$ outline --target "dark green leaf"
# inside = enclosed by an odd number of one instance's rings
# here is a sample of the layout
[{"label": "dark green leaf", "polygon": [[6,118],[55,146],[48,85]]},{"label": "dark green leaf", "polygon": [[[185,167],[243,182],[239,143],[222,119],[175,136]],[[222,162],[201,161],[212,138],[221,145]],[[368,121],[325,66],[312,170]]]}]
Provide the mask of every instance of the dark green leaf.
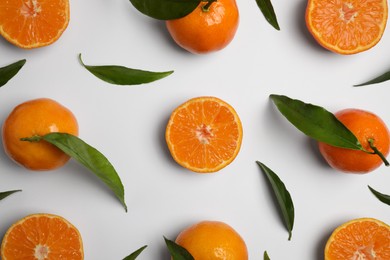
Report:
[{"label": "dark green leaf", "polygon": [[164,238],[165,242],[170,253],[172,257],[172,260],[194,260],[193,256],[183,247],[170,240],[165,237]]},{"label": "dark green leaf", "polygon": [[14,63],[1,68],[0,69],[0,87],[1,87],[6,84],[9,80],[13,78],[24,65],[26,62],[25,58],[24,60],[20,60]]},{"label": "dark green leaf", "polygon": [[268,255],[267,251],[264,251],[264,260],[270,260],[269,256]]},{"label": "dark green leaf", "polygon": [[79,54],[79,59],[82,65],[90,72],[94,75],[102,80],[112,84],[121,85],[136,85],[140,84],[149,83],[163,78],[168,76],[173,73],[173,71],[159,72],[153,72],[129,68],[121,66],[112,65],[100,66],[90,66],[84,64],[81,58],[81,54]]},{"label": "dark green leaf", "polygon": [[137,10],[146,15],[153,18],[161,20],[168,20],[177,19],[185,16],[192,12],[196,7],[200,4],[201,0],[129,0]]},{"label": "dark green leaf", "polygon": [[10,191],[0,192],[0,200],[1,200],[16,192],[20,192],[22,190],[12,190]]},{"label": "dark green leaf", "polygon": [[373,79],[363,83],[356,85],[354,85],[355,87],[367,85],[379,83],[389,80],[390,80],[390,71],[387,72]]},{"label": "dark green leaf", "polygon": [[145,245],[129,255],[129,256],[126,257],[122,260],[135,260],[147,246]]},{"label": "dark green leaf", "polygon": [[79,162],[94,173],[102,181],[111,189],[122,204],[127,212],[127,207],[124,198],[124,188],[120,178],[115,169],[105,156],[96,149],[89,145],[79,138],[70,134],[53,132],[42,136],[37,136],[22,138],[21,141],[27,141],[34,142],[42,140],[42,139],[54,145],[60,149],[65,153]]},{"label": "dark green leaf", "polygon": [[383,194],[377,191],[369,186],[368,187],[373,194],[374,194],[376,198],[380,200],[382,202],[388,205],[390,205],[390,195]]},{"label": "dark green leaf", "polygon": [[289,237],[288,240],[291,240],[292,233],[294,222],[294,206],[290,194],[286,188],[284,184],[276,174],[270,169],[265,165],[258,161],[256,163],[258,164],[263,172],[267,177],[271,185],[281,210],[285,224],[289,233]]},{"label": "dark green leaf", "polygon": [[258,6],[262,12],[267,21],[272,25],[275,29],[280,30],[280,29],[274,9],[270,0],[256,0]]},{"label": "dark green leaf", "polygon": [[358,150],[363,150],[362,146],[354,134],[331,113],[323,108],[315,105],[305,103],[299,100],[290,99],[289,97],[278,95],[269,95],[281,113],[298,129],[308,136],[318,141],[331,145],[344,148]]}]

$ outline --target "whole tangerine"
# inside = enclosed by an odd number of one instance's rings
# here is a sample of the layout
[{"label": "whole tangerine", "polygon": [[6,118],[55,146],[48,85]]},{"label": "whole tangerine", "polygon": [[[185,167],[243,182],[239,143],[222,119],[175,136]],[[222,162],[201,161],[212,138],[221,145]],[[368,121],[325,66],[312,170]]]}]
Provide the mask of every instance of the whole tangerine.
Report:
[{"label": "whole tangerine", "polygon": [[203,54],[220,50],[224,48],[233,40],[239,24],[239,12],[235,0],[210,0],[208,1],[202,1],[195,10],[186,16],[178,19],[168,20],[166,22],[167,29],[176,43],[183,48],[192,53],[199,54]]},{"label": "whole tangerine", "polygon": [[175,242],[179,245],[183,247],[196,259],[223,260],[221,259],[238,260],[248,260],[248,253],[246,245],[241,236],[230,226],[224,222],[216,221],[202,221],[183,230],[177,237]]},{"label": "whole tangerine", "polygon": [[30,137],[37,135],[43,136],[43,135],[54,132],[61,132],[78,136],[78,124],[76,119],[71,111],[59,103],[49,98],[41,98],[28,101],[16,106],[6,119],[2,128],[2,137],[4,149],[7,155],[19,164],[30,170],[50,170],[58,168],[64,165],[70,158],[69,156],[53,145],[45,141],[33,142],[21,141],[20,138]]},{"label": "whole tangerine", "polygon": [[335,115],[340,122],[341,122],[355,135],[365,151],[347,149],[333,146],[320,142],[319,143],[319,148],[320,152],[330,166],[341,171],[353,173],[368,173],[379,167],[383,162],[382,158],[376,154],[372,147],[375,147],[385,158],[388,154],[390,149],[390,135],[387,127],[380,117],[370,112],[358,109],[347,109],[337,112]]}]

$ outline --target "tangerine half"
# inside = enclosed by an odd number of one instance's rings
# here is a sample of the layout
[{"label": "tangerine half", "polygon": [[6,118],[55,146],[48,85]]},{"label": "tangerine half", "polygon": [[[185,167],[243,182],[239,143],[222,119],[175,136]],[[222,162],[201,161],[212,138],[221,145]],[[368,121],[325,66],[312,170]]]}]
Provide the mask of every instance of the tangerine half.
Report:
[{"label": "tangerine half", "polygon": [[[335,113],[336,118],[346,126],[356,137],[366,151],[374,152],[373,151],[370,145],[370,139],[374,145],[384,156],[388,155],[390,148],[390,136],[388,128],[382,120],[376,115],[370,112],[358,109],[345,109]],[[319,151],[330,166],[341,171],[355,173],[367,173],[379,167],[383,162],[381,158],[376,154],[372,154],[359,150],[353,150],[332,146],[325,143],[319,142]]]},{"label": "tangerine half", "polygon": [[325,247],[325,260],[335,260],[358,259],[370,259],[385,260],[390,259],[390,226],[376,219],[370,218],[361,218],[349,221],[341,225],[333,231]]},{"label": "tangerine half", "polygon": [[177,237],[175,242],[179,245],[183,247],[196,259],[220,260],[224,259],[235,260],[248,260],[248,251],[245,242],[239,234],[230,226],[224,222],[216,221],[202,221],[183,230]]},{"label": "tangerine half", "polygon": [[178,19],[168,20],[166,22],[167,29],[175,42],[183,48],[192,53],[199,54],[203,54],[220,50],[226,47],[233,39],[236,33],[239,23],[239,12],[235,0],[209,0],[207,1],[201,1],[198,7],[192,12],[186,16]]},{"label": "tangerine half", "polygon": [[75,226],[61,216],[50,214],[42,214],[34,214],[27,216],[13,224],[6,233],[1,244],[1,258],[4,260],[18,260],[22,259],[31,260],[54,260],[58,259],[79,260],[84,259],[83,245],[81,235]]},{"label": "tangerine half", "polygon": [[220,99],[215,97],[198,97],[189,100],[175,109],[171,115],[166,130],[166,141],[170,152],[175,161],[182,166],[195,172],[204,173],[215,172],[225,167],[233,161],[237,155],[241,147],[243,131],[240,119],[233,107]]},{"label": "tangerine half", "polygon": [[306,11],[306,22],[307,28],[320,45],[329,50],[341,54],[355,54],[369,49],[376,45],[380,40],[384,32],[388,16],[388,7],[387,0],[340,0],[336,1],[332,0],[308,0]]},{"label": "tangerine half", "polygon": [[51,170],[62,166],[71,158],[54,145],[43,140],[39,142],[29,142],[19,140],[22,138],[38,135],[42,136],[52,132],[59,132],[68,133],[74,135],[78,135],[78,124],[76,119],[72,112],[68,109],[54,100],[46,98],[41,98],[25,102],[15,107],[6,119],[3,125],[2,132],[2,136],[3,144],[6,154],[16,162],[30,170]]},{"label": "tangerine half", "polygon": [[70,16],[69,0],[10,0],[4,1],[4,0],[0,2],[0,34],[11,43],[19,47],[28,49],[40,47],[49,45],[58,40],[67,27],[69,22]]}]

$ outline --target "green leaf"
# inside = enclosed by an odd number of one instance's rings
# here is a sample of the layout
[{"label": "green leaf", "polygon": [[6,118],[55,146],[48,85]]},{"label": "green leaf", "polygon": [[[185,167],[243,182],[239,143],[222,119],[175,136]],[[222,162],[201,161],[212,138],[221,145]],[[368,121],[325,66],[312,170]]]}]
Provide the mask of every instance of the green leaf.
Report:
[{"label": "green leaf", "polygon": [[277,30],[281,30],[280,29],[274,9],[270,0],[256,0],[258,6],[262,12],[267,21]]},{"label": "green leaf", "polygon": [[390,80],[390,71],[387,72],[373,79],[366,82],[360,84],[354,85],[356,87],[368,85],[373,84],[380,83],[385,81]]},{"label": "green leaf", "polygon": [[4,85],[11,79],[15,76],[24,65],[26,62],[26,60],[24,59],[11,64],[4,67],[0,68],[0,87],[2,87]]},{"label": "green leaf", "polygon": [[147,246],[145,245],[129,255],[129,256],[126,257],[122,260],[135,260]]},{"label": "green leaf", "polygon": [[368,187],[373,194],[374,194],[376,198],[380,200],[382,202],[388,205],[390,205],[390,195],[383,194],[379,192],[372,188],[373,187],[368,186]]},{"label": "green leaf", "polygon": [[288,97],[279,95],[269,95],[281,113],[298,129],[308,136],[318,141],[326,143],[333,146],[356,150],[363,150],[362,146],[354,134],[330,112],[321,107],[314,105],[305,103],[299,100],[292,99]]},{"label": "green leaf", "polygon": [[135,8],[142,13],[150,17],[161,20],[168,20],[177,19],[185,16],[192,12],[200,3],[203,0],[129,0]]},{"label": "green leaf", "polygon": [[65,153],[79,162],[91,171],[113,191],[124,207],[127,213],[127,207],[124,198],[124,188],[120,178],[115,169],[105,156],[96,149],[75,136],[67,133],[62,133],[55,132],[40,136],[36,135],[31,137],[21,138],[22,141],[38,142],[39,141],[44,140],[52,144],[60,149]]},{"label": "green leaf", "polygon": [[164,238],[165,242],[170,253],[172,257],[172,260],[194,260],[193,256],[183,247],[170,240],[165,237]]},{"label": "green leaf", "polygon": [[140,84],[149,83],[163,78],[168,76],[173,73],[173,71],[159,72],[155,72],[133,69],[121,66],[112,65],[100,66],[90,66],[84,64],[81,58],[81,54],[79,54],[79,59],[81,64],[90,72],[97,77],[104,81],[112,84],[121,85],[136,85]]},{"label": "green leaf", "polygon": [[264,260],[270,260],[269,256],[268,255],[267,251],[264,251]]},{"label": "green leaf", "polygon": [[256,163],[258,164],[263,172],[267,177],[271,185],[279,205],[280,209],[282,213],[285,224],[289,233],[289,237],[288,240],[291,240],[292,233],[294,222],[294,206],[290,194],[286,188],[284,184],[276,174],[270,169],[265,165],[258,161]]},{"label": "green leaf", "polygon": [[23,190],[12,190],[10,191],[0,192],[0,200],[1,200],[16,192],[19,192]]}]

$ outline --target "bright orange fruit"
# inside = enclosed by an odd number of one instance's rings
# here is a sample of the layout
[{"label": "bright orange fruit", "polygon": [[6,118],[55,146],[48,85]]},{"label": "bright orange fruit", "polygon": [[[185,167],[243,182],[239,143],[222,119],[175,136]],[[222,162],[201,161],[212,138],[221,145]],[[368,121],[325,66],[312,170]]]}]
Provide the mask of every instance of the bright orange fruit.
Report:
[{"label": "bright orange fruit", "polygon": [[371,48],[379,42],[384,32],[388,16],[388,7],[387,0],[308,0],[306,12],[306,23],[308,29],[320,45],[334,52],[342,54],[353,54],[367,50]]},{"label": "bright orange fruit", "polygon": [[68,133],[74,135],[78,135],[78,123],[71,111],[54,100],[46,98],[41,98],[28,101],[21,104],[14,108],[4,122],[2,130],[2,136],[3,144],[6,154],[15,161],[28,169],[35,170],[51,170],[62,166],[71,158],[53,145],[44,141],[36,142],[21,141],[20,139],[26,137],[31,137],[35,135],[44,135],[53,132],[59,132]]},{"label": "bright orange fruit", "polygon": [[362,218],[349,221],[336,228],[328,240],[325,249],[325,260],[367,259],[386,260],[390,259],[390,226],[376,219],[370,218]]},{"label": "bright orange fruit", "polygon": [[[388,155],[390,148],[390,136],[388,128],[382,120],[376,115],[367,111],[356,109],[346,109],[336,113],[335,115],[357,138],[365,150],[373,152],[372,148],[370,147],[369,140],[373,139],[373,144],[384,156]],[[363,151],[347,149],[336,147],[320,142],[319,147],[320,152],[330,166],[341,171],[355,173],[367,173],[379,167],[383,162],[378,155],[367,153]]]},{"label": "bright orange fruit", "polygon": [[218,221],[202,221],[187,228],[178,235],[175,242],[186,249],[195,259],[206,260],[248,260],[248,255],[247,248],[245,243],[241,236],[230,226],[225,223]]},{"label": "bright orange fruit", "polygon": [[0,3],[0,34],[11,43],[19,47],[30,49],[45,46],[53,43],[59,38],[67,27],[70,19],[69,9],[69,0],[2,0]]},{"label": "bright orange fruit", "polygon": [[241,145],[243,132],[241,122],[235,110],[227,103],[215,97],[198,97],[190,100],[181,105],[173,111],[169,120],[166,130],[166,141],[169,149],[175,161],[182,166],[193,171],[203,173],[214,172],[223,168],[232,162],[239,152]]},{"label": "bright orange fruit", "polygon": [[32,214],[16,222],[9,228],[4,237],[1,246],[1,258],[4,260],[18,260],[22,259],[29,260],[55,260],[59,259],[78,260],[84,259],[83,246],[81,235],[75,226],[62,217],[50,214]]},{"label": "bright orange fruit", "polygon": [[[239,24],[239,12],[235,0],[211,0],[207,1],[202,1],[196,9],[188,15],[182,18],[166,21],[167,28],[174,41],[180,46],[190,52],[198,54],[202,54],[220,50],[224,48],[233,40]],[[204,7],[210,3],[210,7],[206,8]]]}]

